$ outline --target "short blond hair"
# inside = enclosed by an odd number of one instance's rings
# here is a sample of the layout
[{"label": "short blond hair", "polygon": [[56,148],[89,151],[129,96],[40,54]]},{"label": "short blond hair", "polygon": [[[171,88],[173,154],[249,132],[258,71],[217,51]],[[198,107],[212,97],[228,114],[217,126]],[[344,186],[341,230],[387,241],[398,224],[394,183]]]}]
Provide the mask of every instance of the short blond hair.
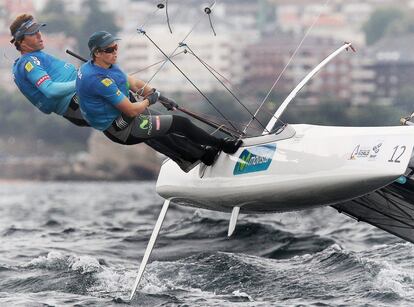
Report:
[{"label": "short blond hair", "polygon": [[[13,22],[11,24],[9,28],[10,30],[11,35],[13,36],[22,24],[27,21],[33,19],[33,15],[24,13],[17,16]],[[20,50],[20,43],[19,41],[15,41],[14,44],[17,50]]]}]

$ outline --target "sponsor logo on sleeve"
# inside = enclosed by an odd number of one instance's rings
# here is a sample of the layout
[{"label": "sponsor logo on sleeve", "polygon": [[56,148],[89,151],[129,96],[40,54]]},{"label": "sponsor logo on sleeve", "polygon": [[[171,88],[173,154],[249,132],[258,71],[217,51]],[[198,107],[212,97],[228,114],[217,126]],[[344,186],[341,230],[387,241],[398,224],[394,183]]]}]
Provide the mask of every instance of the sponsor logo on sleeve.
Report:
[{"label": "sponsor logo on sleeve", "polygon": [[27,62],[25,65],[25,69],[27,72],[31,72],[32,71],[34,67],[32,63],[31,62]]},{"label": "sponsor logo on sleeve", "polygon": [[236,164],[233,173],[235,175],[239,175],[256,172],[266,171],[269,167],[273,159],[273,157],[276,151],[276,144],[268,144],[266,145],[258,146],[244,150],[239,157],[239,160]]},{"label": "sponsor logo on sleeve", "polygon": [[39,59],[37,57],[33,56],[31,56],[31,58],[36,65],[40,66],[40,64],[41,64]]},{"label": "sponsor logo on sleeve", "polygon": [[36,82],[36,86],[39,87],[40,87],[41,84],[47,80],[50,80],[50,76],[49,75],[45,75],[43,76]]},{"label": "sponsor logo on sleeve", "polygon": [[106,78],[102,80],[101,79],[101,83],[105,85],[107,87],[108,87],[113,83],[111,79],[107,78]]}]

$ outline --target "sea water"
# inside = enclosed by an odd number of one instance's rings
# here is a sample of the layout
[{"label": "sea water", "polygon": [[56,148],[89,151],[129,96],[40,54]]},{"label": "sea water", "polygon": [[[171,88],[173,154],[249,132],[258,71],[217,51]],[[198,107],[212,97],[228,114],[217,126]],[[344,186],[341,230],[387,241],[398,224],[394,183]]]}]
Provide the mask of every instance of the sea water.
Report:
[{"label": "sea water", "polygon": [[134,300],[128,305],[126,301],[135,279],[140,262],[163,202],[156,194],[154,182],[109,183],[71,183],[1,182],[0,188],[0,306],[226,306],[414,306],[414,245],[364,223],[358,223],[329,207],[294,213],[259,215],[240,215],[234,235],[227,239],[227,231],[230,214],[180,207],[172,204]]}]

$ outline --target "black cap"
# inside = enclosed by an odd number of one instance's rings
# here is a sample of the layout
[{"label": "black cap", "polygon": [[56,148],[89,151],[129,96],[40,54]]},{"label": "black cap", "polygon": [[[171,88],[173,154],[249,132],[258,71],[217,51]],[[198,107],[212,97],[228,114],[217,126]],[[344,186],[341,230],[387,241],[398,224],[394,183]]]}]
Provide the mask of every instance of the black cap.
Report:
[{"label": "black cap", "polygon": [[121,39],[114,36],[110,33],[106,31],[99,31],[94,33],[90,36],[88,41],[88,45],[91,55],[98,49],[104,48],[108,46],[114,42],[115,41],[119,40]]},{"label": "black cap", "polygon": [[29,19],[20,25],[20,26],[13,34],[12,32],[13,39],[9,42],[13,43],[21,39],[26,35],[31,35],[37,33],[40,29],[42,27],[47,25],[43,23],[36,23],[33,19]]}]

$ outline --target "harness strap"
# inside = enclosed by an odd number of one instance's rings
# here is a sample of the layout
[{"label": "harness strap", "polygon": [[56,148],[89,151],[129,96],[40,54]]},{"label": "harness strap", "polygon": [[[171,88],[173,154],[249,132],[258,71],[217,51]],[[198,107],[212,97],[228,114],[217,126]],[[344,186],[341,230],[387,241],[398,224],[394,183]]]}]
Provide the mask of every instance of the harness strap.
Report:
[{"label": "harness strap", "polygon": [[126,115],[122,114],[120,116],[113,121],[112,126],[116,131],[119,131],[123,130],[128,127],[131,122],[132,122],[134,118],[132,117],[127,117]]}]

